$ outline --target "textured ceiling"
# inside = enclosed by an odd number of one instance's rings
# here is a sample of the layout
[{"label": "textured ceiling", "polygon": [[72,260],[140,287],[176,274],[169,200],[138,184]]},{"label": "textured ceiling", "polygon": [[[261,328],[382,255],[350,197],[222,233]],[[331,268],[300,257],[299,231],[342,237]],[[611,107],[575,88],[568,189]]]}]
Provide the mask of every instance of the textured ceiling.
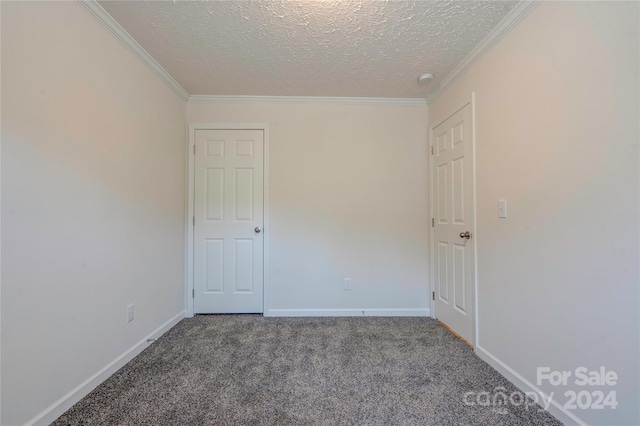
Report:
[{"label": "textured ceiling", "polygon": [[[505,16],[517,2],[458,1],[368,1],[363,0],[301,1],[269,1],[99,1],[100,5],[192,95],[235,95],[424,98]],[[424,72],[434,73],[435,78],[428,86],[419,85],[417,79]]]}]

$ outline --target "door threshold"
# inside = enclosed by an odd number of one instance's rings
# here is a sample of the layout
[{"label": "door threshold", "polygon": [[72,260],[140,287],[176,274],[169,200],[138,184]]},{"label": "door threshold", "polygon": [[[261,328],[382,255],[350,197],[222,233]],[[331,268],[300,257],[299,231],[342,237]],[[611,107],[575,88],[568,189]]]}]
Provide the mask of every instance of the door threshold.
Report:
[{"label": "door threshold", "polygon": [[473,351],[474,349],[474,345],[468,341],[450,327],[446,324],[440,320],[438,319],[439,324],[443,326],[445,328],[464,343],[469,346]]}]

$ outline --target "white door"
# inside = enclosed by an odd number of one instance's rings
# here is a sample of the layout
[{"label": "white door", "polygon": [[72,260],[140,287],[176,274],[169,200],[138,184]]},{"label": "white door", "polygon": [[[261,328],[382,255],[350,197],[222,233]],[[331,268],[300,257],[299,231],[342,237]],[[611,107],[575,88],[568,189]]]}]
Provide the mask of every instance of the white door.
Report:
[{"label": "white door", "polygon": [[194,313],[263,313],[263,161],[264,139],[263,130],[195,130],[194,227]]},{"label": "white door", "polygon": [[473,149],[471,113],[471,104],[469,103],[432,129],[432,182],[434,209],[434,270],[435,312],[438,319],[473,346],[474,342],[474,261],[475,251],[472,241],[474,237],[473,220]]}]

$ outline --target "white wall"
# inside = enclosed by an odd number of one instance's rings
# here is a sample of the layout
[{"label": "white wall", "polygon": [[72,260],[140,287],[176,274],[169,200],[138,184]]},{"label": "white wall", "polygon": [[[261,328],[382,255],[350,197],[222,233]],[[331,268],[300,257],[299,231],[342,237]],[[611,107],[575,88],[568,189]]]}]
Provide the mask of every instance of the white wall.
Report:
[{"label": "white wall", "polygon": [[[11,425],[23,424],[39,414],[184,309],[183,272],[184,247],[185,123],[183,102],[74,2],[2,2],[2,424]],[[128,325],[125,320],[125,305],[134,302],[136,319]]]},{"label": "white wall", "polygon": [[[601,366],[617,372],[621,380],[615,388],[619,404],[616,410],[579,410],[573,413],[589,424],[639,424],[639,249],[639,154],[638,150],[639,84],[638,2],[544,2],[440,97],[429,105],[429,121],[434,123],[470,92],[476,92],[478,260],[479,312],[479,353],[498,367],[498,360],[535,385],[538,365],[560,370],[573,370],[581,365],[595,370]],[[543,385],[542,389],[564,405],[566,388]],[[507,198],[509,219],[497,219],[497,199]]]},{"label": "white wall", "polygon": [[[404,311],[416,314],[428,312],[428,207],[426,106],[264,102],[259,103],[187,103],[187,120],[191,123],[268,123],[270,127],[270,314],[291,314],[302,309],[316,310],[326,314],[339,309]],[[343,290],[344,277],[352,277],[352,291]]]}]

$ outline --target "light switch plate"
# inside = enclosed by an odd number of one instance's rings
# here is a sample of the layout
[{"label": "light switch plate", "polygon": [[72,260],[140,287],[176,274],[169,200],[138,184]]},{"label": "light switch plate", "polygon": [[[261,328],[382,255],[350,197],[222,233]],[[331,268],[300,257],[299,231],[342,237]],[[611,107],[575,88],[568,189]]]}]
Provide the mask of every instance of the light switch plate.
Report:
[{"label": "light switch plate", "polygon": [[507,200],[505,199],[500,199],[502,200],[498,200],[498,218],[507,218]]},{"label": "light switch plate", "polygon": [[344,290],[351,290],[351,278],[344,278]]},{"label": "light switch plate", "polygon": [[134,320],[134,304],[132,303],[127,306],[127,322],[130,322]]}]

